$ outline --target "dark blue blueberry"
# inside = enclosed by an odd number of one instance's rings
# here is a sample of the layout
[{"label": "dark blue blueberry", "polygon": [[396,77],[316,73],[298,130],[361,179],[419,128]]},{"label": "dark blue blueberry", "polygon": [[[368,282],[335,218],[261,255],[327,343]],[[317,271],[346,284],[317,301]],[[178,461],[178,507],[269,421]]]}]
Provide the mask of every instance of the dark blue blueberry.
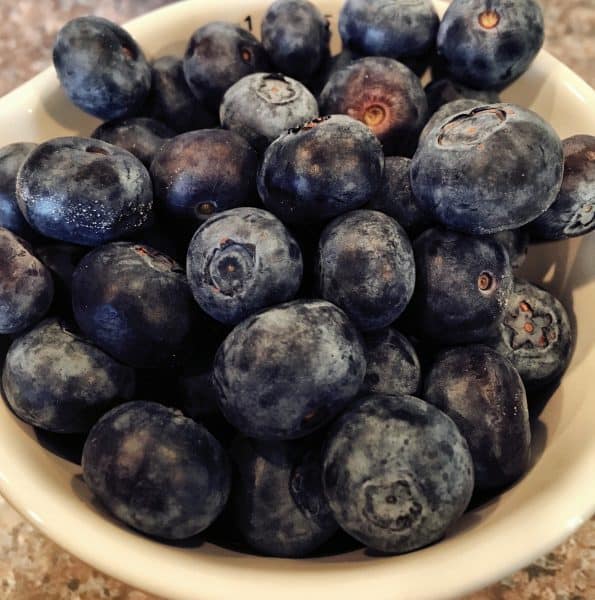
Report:
[{"label": "dark blue blueberry", "polygon": [[529,247],[530,235],[526,229],[522,229],[508,230],[499,232],[491,236],[497,241],[502,244],[509,254],[510,263],[513,270],[521,267],[526,259]]},{"label": "dark blue blueberry", "polygon": [[402,394],[415,395],[420,391],[421,377],[421,366],[416,352],[411,342],[394,328],[387,328],[382,330],[367,333],[363,336],[367,366],[366,375],[359,393],[366,394],[382,394],[395,395]]},{"label": "dark blue blueberry", "polygon": [[12,334],[21,332],[41,320],[50,307],[54,293],[54,288],[51,273],[35,255],[27,243],[7,229],[0,227],[0,334]]},{"label": "dark blue blueberry", "polygon": [[284,222],[291,224],[310,224],[324,221],[359,207],[366,203],[378,189],[382,178],[384,158],[381,146],[378,140],[368,128],[352,118],[342,115],[335,115],[328,117],[321,117],[289,131],[278,138],[267,148],[258,176],[258,191],[266,207]]},{"label": "dark blue blueberry", "polygon": [[425,90],[430,114],[433,114],[445,104],[464,99],[468,100],[472,99],[479,100],[478,104],[488,104],[501,102],[499,95],[496,91],[486,90],[477,90],[466,86],[456,81],[445,78],[432,80],[428,85],[426,85]]},{"label": "dark blue blueberry", "polygon": [[277,70],[289,76],[302,81],[310,79],[323,65],[330,53],[329,46],[330,34],[328,21],[317,7],[307,0],[277,0],[269,6],[263,18],[261,28],[261,37],[263,46]]},{"label": "dark blue blueberry", "polygon": [[544,36],[544,24],[542,11],[538,3],[533,0],[454,0],[449,6],[440,24],[437,37],[437,49],[452,77],[469,86],[480,89],[502,89],[516,79],[526,71],[543,44]]},{"label": "dark blue blueberry", "polygon": [[511,104],[495,104],[474,108],[454,115],[430,131],[420,143],[411,165],[411,180],[413,192],[425,211],[448,228],[472,234],[487,234],[520,227],[535,219],[553,203],[560,188],[563,172],[563,157],[562,144],[554,129],[533,111]]},{"label": "dark blue blueberry", "polygon": [[190,286],[195,299],[201,308],[214,319],[227,324],[234,325],[258,310],[265,307],[292,299],[300,287],[303,269],[301,252],[297,243],[279,220],[267,211],[246,207],[226,211],[209,219],[198,229],[189,246],[187,260],[187,273]]},{"label": "dark blue blueberry", "polygon": [[133,154],[148,168],[155,155],[167,140],[175,135],[174,131],[164,124],[156,120],[142,117],[119,119],[106,122],[93,131],[90,137],[104,141],[122,148]]},{"label": "dark blue blueberry", "polygon": [[196,30],[190,39],[184,56],[183,69],[187,83],[194,95],[213,112],[217,111],[225,91],[233,84],[244,76],[257,72],[271,72],[271,65],[267,54],[260,42],[249,32],[231,23],[216,21],[207,24]]},{"label": "dark blue blueberry", "polygon": [[429,133],[438,127],[442,126],[443,122],[450,120],[450,118],[459,113],[468,111],[485,104],[480,100],[469,98],[461,98],[446,103],[440,106],[432,115],[425,125],[420,134],[419,143],[422,144]]},{"label": "dark blue blueberry", "polygon": [[237,472],[230,499],[234,521],[246,542],[257,551],[268,555],[284,557],[300,557],[308,555],[337,532],[338,526],[330,511],[322,489],[320,454],[317,443],[301,441],[281,442],[266,442],[240,437],[233,442],[231,453]]},{"label": "dark blue blueberry", "polygon": [[124,242],[116,242],[96,249],[86,255],[76,268],[72,281],[73,307],[75,318],[82,331],[101,348],[122,362],[138,368],[171,366],[185,362],[198,311],[193,299],[182,267],[171,258],[147,246]]},{"label": "dark blue blueberry", "polygon": [[138,45],[126,31],[116,24],[108,20],[93,16],[85,16],[72,20],[62,27],[57,36],[53,50],[53,61],[60,82],[66,94],[75,105],[88,113],[105,120],[134,115],[139,111],[149,91],[151,84],[151,69]]},{"label": "dark blue blueberry", "polygon": [[221,124],[225,128],[235,131],[247,139],[254,148],[261,152],[280,135],[290,129],[318,117],[318,104],[311,92],[300,82],[281,74],[256,73],[243,78],[230,87],[225,94],[220,109]]},{"label": "dark blue blueberry", "polygon": [[364,378],[366,365],[361,339],[355,327],[340,309],[328,302],[320,300],[300,300],[270,308],[249,317],[234,328],[220,348],[215,359],[214,376],[219,393],[220,406],[227,420],[238,429],[250,437],[273,440],[300,438],[327,423],[348,404],[357,393]]},{"label": "dark blue blueberry", "polygon": [[511,362],[492,349],[478,345],[450,349],[439,355],[429,372],[425,382],[424,399],[450,416],[468,443],[473,461],[476,488],[482,490],[503,487],[517,480],[527,469],[529,464],[531,435],[526,395],[521,378]]},{"label": "dark blue blueberry", "polygon": [[24,162],[17,177],[17,198],[20,208],[28,222],[38,231],[48,237],[79,245],[98,245],[130,234],[148,225],[152,219],[153,196],[150,175],[139,160],[128,152],[118,147],[96,139],[73,137],[64,137],[50,140],[39,145]]},{"label": "dark blue blueberry", "polygon": [[108,510],[126,524],[146,534],[166,539],[183,539],[198,534],[209,526],[222,511],[228,499],[230,484],[230,469],[229,460],[220,444],[204,427],[185,417],[179,412],[155,403],[138,401],[127,403],[110,411],[92,428],[83,450],[82,465],[85,482]]},{"label": "dark blue blueberry", "polygon": [[433,47],[439,24],[439,19],[431,0],[401,0],[388,2],[384,0],[346,0],[342,7],[339,17],[339,29],[343,45],[367,56],[381,56],[395,58],[406,56],[418,56],[424,54]]},{"label": "dark blue blueberry", "polygon": [[59,320],[52,318],[44,321],[15,341],[10,347],[2,375],[2,384],[6,399],[13,410],[21,419],[31,425],[54,432],[73,433],[88,431],[101,415],[119,403],[133,397],[135,383],[134,370],[118,363],[110,356],[76,333]]},{"label": "dark blue blueberry", "polygon": [[357,327],[363,331],[376,330],[388,326],[402,313],[412,296],[415,283],[415,263],[410,241],[402,227],[392,218],[378,211],[357,210],[338,217],[325,228],[320,239],[317,265],[318,281],[321,296],[343,309]]},{"label": "dark blue blueberry", "polygon": [[216,213],[239,206],[244,206],[253,202],[256,195],[256,175],[258,159],[255,151],[244,138],[235,132],[218,129],[204,129],[178,135],[165,144],[155,158],[151,166],[156,201],[171,216],[194,221],[203,221]]},{"label": "dark blue blueberry", "polygon": [[560,191],[554,202],[549,209],[534,221],[530,226],[531,235],[538,239],[549,240],[556,240],[583,235],[595,229],[595,136],[585,135],[578,135],[563,140],[564,162],[564,172],[562,184]]},{"label": "dark blue blueberry", "polygon": [[399,395],[370,395],[359,400],[336,421],[328,435],[323,460],[323,486],[333,514],[341,527],[351,535],[374,550],[389,553],[405,553],[438,541],[449,527],[462,515],[470,500],[473,488],[473,465],[467,444],[452,420],[430,404],[411,396]]},{"label": "dark blue blueberry", "polygon": [[504,317],[506,306],[511,294],[513,282],[508,254],[500,243],[490,238],[477,238],[438,229],[429,229],[416,239],[413,245],[416,268],[416,284],[415,291],[408,313],[409,320],[419,337],[445,345],[480,341],[493,334]]},{"label": "dark blue blueberry", "polygon": [[428,117],[426,97],[419,79],[409,68],[393,59],[381,57],[367,57],[355,61],[343,68],[332,73],[319,98],[321,114],[340,113],[345,114],[366,124],[380,140],[387,155],[412,155],[417,145],[418,137]]},{"label": "dark blue blueberry", "polygon": [[490,344],[511,361],[518,371],[528,391],[542,388],[557,381],[566,370],[570,361],[574,344],[574,338],[568,314],[561,302],[550,293],[524,280],[515,278],[512,294],[506,309],[504,319],[499,328],[498,337]]}]

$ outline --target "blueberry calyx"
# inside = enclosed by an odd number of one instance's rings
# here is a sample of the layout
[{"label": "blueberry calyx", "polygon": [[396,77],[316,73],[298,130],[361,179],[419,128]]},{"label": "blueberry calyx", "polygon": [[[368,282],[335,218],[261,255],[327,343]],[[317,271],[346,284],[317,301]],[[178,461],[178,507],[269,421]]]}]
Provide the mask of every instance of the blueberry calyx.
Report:
[{"label": "blueberry calyx", "polygon": [[481,27],[488,30],[496,28],[500,21],[500,17],[499,13],[495,10],[491,9],[487,9],[481,13],[478,17],[478,21]]},{"label": "blueberry calyx", "polygon": [[452,146],[458,146],[462,144],[477,144],[488,138],[494,131],[500,128],[507,119],[507,112],[501,108],[496,108],[483,106],[475,108],[470,111],[455,116],[440,128],[441,130],[437,140],[438,145],[447,147]]},{"label": "blueberry calyx", "polygon": [[558,336],[557,328],[551,316],[546,313],[537,313],[527,301],[523,300],[518,304],[518,310],[508,313],[504,321],[504,325],[511,330],[509,341],[511,348],[514,350],[524,347],[533,349],[538,348],[544,349],[548,347],[551,341],[555,341]]},{"label": "blueberry calyx", "polygon": [[255,90],[258,96],[270,104],[281,105],[290,103],[298,97],[299,91],[293,83],[281,74],[271,74],[262,78]]},{"label": "blueberry calyx", "polygon": [[221,240],[219,247],[214,250],[210,258],[205,265],[207,281],[223,295],[232,296],[243,292],[248,282],[252,280],[254,276],[256,248],[254,244],[242,244],[230,239]]},{"label": "blueberry calyx", "polygon": [[323,116],[317,117],[307,122],[300,126],[289,129],[288,133],[294,134],[298,133],[302,131],[306,131],[314,128],[321,123],[331,118],[331,115],[327,115]]}]

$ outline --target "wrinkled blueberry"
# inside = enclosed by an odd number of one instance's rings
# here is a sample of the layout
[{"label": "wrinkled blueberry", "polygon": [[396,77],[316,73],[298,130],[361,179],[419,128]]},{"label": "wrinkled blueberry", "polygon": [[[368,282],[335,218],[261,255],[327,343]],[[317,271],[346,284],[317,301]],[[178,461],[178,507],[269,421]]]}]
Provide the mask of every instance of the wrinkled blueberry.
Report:
[{"label": "wrinkled blueberry", "polygon": [[51,274],[41,261],[36,258],[28,244],[8,230],[0,226],[0,334],[12,334],[21,332],[43,318],[50,307],[53,298],[54,288]]},{"label": "wrinkled blueberry", "polygon": [[460,98],[444,104],[435,111],[425,125],[420,134],[419,139],[420,145],[424,141],[428,134],[436,128],[441,126],[445,122],[455,115],[462,112],[468,111],[485,104],[480,100],[469,98]]},{"label": "wrinkled blueberry", "polygon": [[204,427],[185,417],[179,412],[155,403],[138,401],[127,403],[105,414],[92,429],[84,447],[82,461],[84,479],[91,490],[111,513],[128,525],[146,534],[167,539],[182,539],[198,534],[211,524],[223,509],[227,501],[230,485],[230,469],[229,460],[220,444]]},{"label": "wrinkled blueberry", "polygon": [[402,313],[412,296],[415,283],[415,263],[410,241],[402,227],[392,218],[378,211],[358,210],[336,218],[325,228],[320,239],[317,264],[318,282],[321,296],[343,309],[357,327],[363,331],[376,330],[388,326]]},{"label": "wrinkled blueberry", "polygon": [[341,527],[354,537],[375,550],[390,553],[402,553],[411,551],[439,540],[448,528],[462,515],[470,500],[473,488],[473,465],[467,444],[452,420],[433,406],[413,396],[370,395],[361,399],[342,415],[332,427],[327,440],[323,460],[323,486],[333,514]]},{"label": "wrinkled blueberry", "polygon": [[533,220],[547,209],[554,201],[562,183],[563,165],[562,144],[553,128],[534,112],[512,104],[495,104],[478,107],[455,115],[430,131],[419,145],[411,165],[411,180],[413,192],[426,212],[449,228],[473,234],[486,234],[519,227]]},{"label": "wrinkled blueberry", "polygon": [[377,57],[367,57],[355,61],[332,74],[320,95],[319,101],[321,114],[343,113],[366,124],[380,140],[387,155],[411,155],[416,148],[418,137],[428,117],[426,97],[418,77],[408,68],[391,58]]},{"label": "wrinkled blueberry", "polygon": [[377,190],[381,182],[384,160],[382,149],[378,140],[368,128],[352,118],[342,115],[335,115],[327,117],[321,117],[289,131],[278,138],[267,148],[258,176],[258,191],[266,207],[284,222],[291,224],[304,224],[324,221],[359,207],[366,203]]},{"label": "wrinkled blueberry", "polygon": [[93,16],[85,16],[72,20],[62,27],[57,36],[53,50],[53,62],[60,82],[67,96],[79,108],[97,117],[108,120],[133,115],[139,111],[149,91],[151,83],[151,69],[138,45],[126,31],[116,24],[108,20]]},{"label": "wrinkled blueberry", "polygon": [[152,219],[153,197],[151,179],[146,169],[139,160],[128,152],[111,144],[92,138],[64,137],[50,140],[39,145],[24,162],[17,177],[17,198],[19,206],[28,222],[38,231],[48,237],[80,245],[98,245],[128,235],[148,225]]},{"label": "wrinkled blueberry", "polygon": [[530,236],[526,229],[517,229],[502,231],[491,235],[495,240],[502,244],[507,251],[509,255],[511,266],[514,270],[520,268],[526,259],[529,247]]},{"label": "wrinkled blueberry", "polygon": [[118,363],[110,356],[82,337],[73,332],[69,327],[53,317],[44,321],[12,343],[8,353],[2,377],[2,384],[6,399],[16,414],[28,424],[54,432],[73,433],[88,431],[101,415],[122,401],[129,400],[134,393],[135,379],[134,370]]},{"label": "wrinkled blueberry", "polygon": [[496,91],[488,90],[478,90],[465,86],[459,82],[444,78],[440,78],[432,81],[426,85],[425,90],[430,115],[434,113],[445,104],[458,100],[467,99],[467,100],[474,99],[479,100],[478,104],[488,104],[501,102],[499,95]]},{"label": "wrinkled blueberry", "polygon": [[318,117],[318,104],[311,92],[300,82],[281,74],[256,73],[242,78],[226,91],[220,109],[220,119],[223,127],[235,131],[244,137],[256,149],[261,152],[280,135],[290,129]]},{"label": "wrinkled blueberry", "polygon": [[516,79],[526,71],[543,44],[544,36],[544,26],[543,15],[538,3],[533,0],[453,0],[441,21],[437,36],[437,53],[443,58],[452,77],[472,87],[482,89],[502,89]]},{"label": "wrinkled blueberry", "polygon": [[248,436],[261,439],[289,439],[303,437],[331,420],[356,394],[364,378],[366,366],[363,347],[358,332],[343,312],[331,303],[320,300],[300,300],[270,308],[249,317],[234,328],[220,348],[215,359],[214,376],[219,393],[220,408],[229,422]]}]

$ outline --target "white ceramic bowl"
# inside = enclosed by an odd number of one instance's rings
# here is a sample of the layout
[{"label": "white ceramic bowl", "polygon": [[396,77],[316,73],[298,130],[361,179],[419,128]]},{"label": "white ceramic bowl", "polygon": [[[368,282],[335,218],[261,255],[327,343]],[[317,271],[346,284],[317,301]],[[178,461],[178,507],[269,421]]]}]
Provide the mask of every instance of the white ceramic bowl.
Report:
[{"label": "white ceramic bowl", "polygon": [[[573,241],[540,246],[531,252],[525,272],[532,280],[542,282],[561,298],[574,316],[578,328],[575,356],[562,384],[541,415],[534,433],[534,466],[519,483],[488,504],[468,513],[440,544],[406,555],[386,558],[371,557],[360,551],[329,558],[286,560],[243,555],[208,544],[191,548],[162,545],[119,525],[92,502],[75,466],[40,447],[31,429],[24,425],[0,401],[0,491],[12,505],[52,540],[94,567],[134,586],[167,598],[213,600],[245,598],[262,600],[349,599],[373,598],[377,600],[414,599],[440,600],[480,588],[524,566],[566,538],[595,511],[595,322],[595,234]],[[542,51],[528,73],[504,93],[504,99],[532,108],[552,123],[562,138],[577,133],[595,134],[595,92],[571,71],[547,53]],[[0,146],[15,141],[39,141],[60,135],[88,134],[98,122],[72,107],[60,90],[54,72],[50,68],[0,101]],[[242,23],[249,14],[256,32],[268,0],[200,0],[177,3],[130,22],[128,28],[150,57],[181,52],[192,31],[208,20],[222,19]],[[335,26],[341,0],[325,0],[318,3]],[[335,51],[339,38],[333,26]]]}]

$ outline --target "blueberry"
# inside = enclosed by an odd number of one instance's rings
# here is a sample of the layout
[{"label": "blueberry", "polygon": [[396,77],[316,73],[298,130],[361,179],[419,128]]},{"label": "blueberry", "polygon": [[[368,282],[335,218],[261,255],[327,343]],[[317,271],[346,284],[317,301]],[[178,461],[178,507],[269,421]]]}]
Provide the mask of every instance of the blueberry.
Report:
[{"label": "blueberry", "polygon": [[407,234],[394,219],[378,211],[358,210],[336,218],[325,228],[320,239],[317,267],[321,296],[343,309],[357,327],[362,331],[375,330],[388,326],[402,313],[412,296],[415,282],[415,268],[413,252]]},{"label": "blueberry", "polygon": [[138,368],[174,366],[183,362],[192,336],[198,310],[194,302],[182,267],[169,257],[147,246],[124,242],[116,242],[98,248],[86,255],[76,268],[72,281],[73,309],[76,320],[82,331],[101,348],[122,362]]},{"label": "blueberry", "polygon": [[450,118],[462,112],[468,111],[485,104],[481,100],[469,98],[461,98],[446,103],[440,106],[432,115],[423,128],[419,138],[419,143],[422,144],[429,133],[442,126],[443,122],[450,120]]},{"label": "blueberry", "polygon": [[53,62],[60,82],[67,96],[79,108],[101,119],[112,119],[133,115],[139,111],[149,91],[151,83],[151,69],[138,45],[126,31],[116,24],[108,20],[93,16],[84,16],[70,21],[59,31],[53,49]]},{"label": "blueberry", "polygon": [[239,206],[250,204],[256,195],[256,187],[255,183],[258,159],[256,153],[244,138],[235,132],[217,129],[204,129],[178,135],[164,145],[154,159],[151,168],[156,200],[169,215],[194,221],[204,221],[215,213]]},{"label": "blueberry", "polygon": [[355,50],[366,56],[381,56],[393,58],[422,55],[433,47],[439,24],[439,18],[430,0],[401,0],[389,2],[385,0],[346,0],[342,7],[339,17],[339,30],[344,46]]},{"label": "blueberry", "polygon": [[546,240],[556,240],[583,235],[595,229],[595,136],[585,135],[579,135],[568,138],[563,141],[564,161],[564,173],[561,188],[554,202],[549,209],[534,221],[530,226],[531,234],[536,238]]},{"label": "blueberry", "polygon": [[530,235],[526,229],[523,228],[519,229],[502,231],[491,235],[495,240],[502,244],[507,251],[509,255],[511,266],[513,270],[521,267],[524,263],[526,259],[528,251],[530,239]]},{"label": "blueberry", "polygon": [[448,528],[462,515],[470,500],[473,488],[473,465],[467,444],[452,420],[433,406],[414,397],[400,394],[396,395],[370,395],[359,400],[336,421],[329,434],[323,458],[323,488],[337,522],[348,533],[374,550],[390,553],[404,553],[423,547],[440,539]]},{"label": "blueberry", "polygon": [[151,179],[141,162],[127,151],[102,141],[89,138],[63,137],[44,142],[31,152],[19,171],[16,188],[18,204],[28,222],[38,231],[48,237],[80,245],[98,245],[125,236],[143,228],[151,222],[153,201]]},{"label": "blueberry", "polygon": [[220,348],[215,359],[214,376],[219,393],[220,408],[229,422],[250,437],[273,440],[298,438],[306,435],[330,421],[356,394],[364,378],[366,366],[363,347],[358,332],[342,311],[330,303],[322,300],[299,300],[273,307],[249,317],[234,328]]},{"label": "blueberry", "polygon": [[506,306],[512,292],[512,273],[508,254],[501,244],[491,238],[477,238],[438,229],[429,229],[416,239],[413,245],[416,268],[416,285],[408,316],[419,337],[445,345],[480,341],[492,335],[504,318]]},{"label": "blueberry", "polygon": [[113,120],[105,123],[94,130],[90,137],[121,147],[134,155],[148,168],[155,155],[166,141],[175,135],[174,131],[162,123],[153,119],[140,117],[134,118]]},{"label": "blueberry", "polygon": [[36,257],[27,243],[7,229],[0,227],[0,334],[12,334],[21,332],[42,319],[50,307],[53,298],[54,288],[50,272]]},{"label": "blueberry", "polygon": [[204,427],[185,417],[179,412],[155,403],[138,401],[127,403],[110,411],[93,427],[84,446],[82,464],[85,482],[108,510],[126,524],[146,534],[171,540],[187,538],[201,532],[211,524],[223,509],[227,501],[230,485],[230,467],[228,458],[219,443]]},{"label": "blueberry", "polygon": [[536,218],[554,202],[562,181],[563,167],[562,144],[553,128],[534,112],[512,104],[495,104],[474,108],[454,115],[430,131],[421,142],[413,159],[411,169],[411,180],[413,192],[425,211],[448,228],[472,234],[486,234],[520,227]]},{"label": "blueberry", "polygon": [[443,57],[452,77],[471,87],[482,89],[501,89],[505,87],[525,72],[541,48],[544,38],[544,26],[543,15],[538,3],[533,0],[454,0],[449,6],[440,24],[437,37],[437,48],[439,55]]},{"label": "blueberry", "polygon": [[416,395],[419,391],[421,380],[421,368],[419,359],[413,346],[409,340],[392,327],[364,334],[364,343],[367,368],[363,384],[360,390],[361,394],[383,394],[396,395],[401,394]]},{"label": "blueberry", "polygon": [[322,114],[341,113],[346,114],[366,124],[380,140],[387,155],[411,155],[415,150],[419,134],[428,117],[426,97],[418,77],[406,66],[390,58],[378,57],[367,57],[355,61],[332,74],[320,95],[319,101]]},{"label": "blueberry", "polygon": [[205,222],[197,231],[190,244],[187,260],[187,272],[190,286],[195,299],[203,310],[216,320],[233,325],[262,308],[289,300],[295,296],[300,286],[303,268],[301,252],[297,243],[278,219],[266,211],[254,208],[236,208],[219,214]]},{"label": "blueberry", "polygon": [[220,109],[220,119],[223,127],[235,131],[245,137],[255,149],[263,152],[270,143],[285,131],[318,117],[318,104],[311,92],[300,82],[281,74],[256,73],[242,78],[226,91]]},{"label": "blueberry", "polygon": [[511,361],[518,371],[528,391],[542,388],[557,381],[566,370],[571,358],[574,342],[572,329],[567,311],[559,300],[546,291],[522,279],[515,278],[511,297],[503,321],[500,325],[497,338],[490,344]]},{"label": "blueberry", "polygon": [[520,376],[510,361],[488,347],[476,345],[450,349],[439,355],[429,372],[425,382],[424,399],[450,416],[466,439],[473,459],[476,489],[483,490],[503,487],[517,480],[528,469],[531,436],[526,395]]},{"label": "blueberry", "polygon": [[458,100],[471,99],[478,100],[478,104],[489,104],[501,102],[499,95],[496,91],[490,90],[477,90],[466,86],[456,81],[446,78],[440,78],[432,81],[426,85],[425,90],[428,103],[429,113],[433,114],[445,104]]},{"label": "blueberry", "polygon": [[231,23],[216,21],[207,24],[196,30],[190,39],[184,56],[183,67],[185,77],[188,85],[197,98],[206,104],[207,108],[213,112],[217,111],[225,91],[233,84],[244,76],[257,72],[269,72],[271,68],[270,60],[262,45],[251,33]]},{"label": "blueberry", "polygon": [[283,557],[303,557],[315,550],[338,530],[338,526],[332,515],[322,490],[320,454],[316,445],[308,452],[312,445],[303,441],[279,442],[266,442],[240,437],[232,444],[231,455],[238,473],[233,486],[230,501],[234,520],[243,537],[252,548],[264,554]]},{"label": "blueberry", "polygon": [[359,207],[366,203],[378,189],[382,177],[384,158],[380,143],[368,128],[355,120],[343,115],[334,115],[315,119],[282,135],[267,148],[258,176],[258,191],[266,207],[284,222],[291,224],[310,224],[324,221]]},{"label": "blueberry", "polygon": [[122,401],[130,399],[134,393],[135,379],[134,370],[118,363],[111,357],[57,319],[53,318],[44,321],[15,341],[9,349],[2,377],[2,384],[7,402],[21,419],[31,425],[54,432],[73,433],[88,431],[101,415]]}]

